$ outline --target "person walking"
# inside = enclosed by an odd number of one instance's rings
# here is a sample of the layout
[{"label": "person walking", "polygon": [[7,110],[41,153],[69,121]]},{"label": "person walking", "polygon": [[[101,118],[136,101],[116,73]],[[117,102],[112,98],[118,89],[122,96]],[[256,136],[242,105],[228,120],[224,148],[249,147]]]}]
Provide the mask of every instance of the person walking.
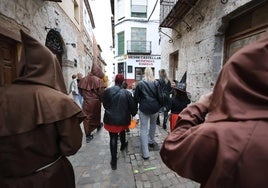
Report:
[{"label": "person walking", "polygon": [[[168,119],[168,105],[170,97],[171,93],[172,95],[172,90],[171,83],[167,76],[165,69],[160,69],[159,71],[159,75],[158,84],[160,84],[161,90],[163,94],[164,98],[164,102],[161,107],[160,112],[163,112],[164,116],[162,128],[165,129],[167,128],[166,124]],[[160,120],[159,113],[157,119],[157,124],[161,125],[160,124]]]},{"label": "person walking", "polygon": [[190,99],[188,97],[186,89],[186,84],[184,83],[179,83],[175,86],[171,88],[173,88],[173,92],[174,94],[171,98],[168,105],[168,111],[170,111],[170,130],[172,131],[175,124],[177,120],[178,116],[181,112],[183,109],[187,107],[187,105],[191,103]]},{"label": "person walking", "polygon": [[177,123],[174,130],[166,138],[161,149],[160,154],[163,161],[167,166],[183,177],[188,178],[200,183],[203,188],[227,187],[230,188],[246,188],[267,187],[268,181],[267,177],[268,169],[266,165],[268,157],[268,89],[268,38],[266,38],[250,44],[239,50],[231,57],[222,68],[215,86],[213,92],[200,97],[199,101],[190,105],[181,112],[181,118]]},{"label": "person walking", "polygon": [[115,85],[104,90],[103,104],[105,111],[103,120],[104,124],[104,128],[109,132],[110,139],[111,165],[112,170],[117,170],[117,144],[118,136],[119,134],[121,145],[120,150],[122,151],[126,149],[128,143],[126,140],[126,130],[130,124],[131,116],[135,116],[137,112],[137,104],[135,103],[131,93],[127,90],[121,87],[123,82],[124,82],[124,78],[123,74],[117,74],[115,78]]},{"label": "person walking", "polygon": [[175,91],[174,90],[176,89],[174,89],[178,83],[178,81],[177,80],[173,80],[171,83],[172,90],[171,93],[171,98],[175,95]]},{"label": "person walking", "polygon": [[132,83],[131,88],[131,92],[134,97],[136,86],[136,81]]},{"label": "person walking", "polygon": [[[81,105],[82,108],[83,101],[83,97],[82,97],[80,89],[78,87],[78,93],[79,101]],[[77,84],[78,86],[80,81],[83,77],[83,74],[82,73],[78,73],[77,76],[77,80],[76,78],[77,82]]]},{"label": "person walking", "polygon": [[0,188],[35,188],[39,187],[46,188],[55,188],[59,187],[70,188],[75,188],[75,179],[73,167],[66,156],[74,155],[81,147],[82,139],[82,132],[80,124],[85,116],[78,105],[68,96],[60,65],[56,57],[50,50],[35,39],[21,30],[22,51],[18,77],[9,86],[0,88],[0,154]]},{"label": "person walking", "polygon": [[79,105],[80,108],[81,106],[81,102],[80,104],[79,96],[78,85],[76,77],[77,77],[74,73],[72,76],[72,81],[70,85],[69,91],[69,95],[71,92],[74,101]]},{"label": "person walking", "polygon": [[[147,160],[148,158],[149,160],[149,150],[148,146],[153,147],[154,147],[155,142],[154,138],[155,136],[156,126],[156,122],[159,110],[161,106],[160,105],[157,96],[156,82],[153,73],[152,69],[150,67],[146,67],[145,70],[144,80],[138,82],[138,83],[136,87],[134,95],[134,99],[139,105],[139,112],[140,132],[141,150],[143,159]],[[149,130],[149,135],[148,132],[148,128]]]},{"label": "person walking", "polygon": [[103,94],[105,86],[103,80],[99,77],[103,76],[99,76],[102,72],[99,68],[99,72],[95,72],[92,70],[97,70],[92,68],[91,72],[89,72],[87,76],[81,79],[78,86],[84,101],[82,107],[83,110],[86,115],[86,117],[84,121],[83,120],[84,129],[86,136],[86,142],[88,143],[93,139],[93,135],[92,133],[95,129],[100,127],[102,126],[101,121],[101,111]]}]

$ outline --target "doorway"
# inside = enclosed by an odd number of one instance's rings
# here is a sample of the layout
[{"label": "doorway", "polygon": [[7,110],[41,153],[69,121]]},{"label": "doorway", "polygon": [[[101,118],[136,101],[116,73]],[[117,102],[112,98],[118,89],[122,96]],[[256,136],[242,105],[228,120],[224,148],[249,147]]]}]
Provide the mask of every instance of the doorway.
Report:
[{"label": "doorway", "polygon": [[17,42],[11,39],[4,36],[5,35],[0,34],[0,86],[5,86],[11,84],[13,80],[17,77],[17,67],[18,63],[17,48]]}]

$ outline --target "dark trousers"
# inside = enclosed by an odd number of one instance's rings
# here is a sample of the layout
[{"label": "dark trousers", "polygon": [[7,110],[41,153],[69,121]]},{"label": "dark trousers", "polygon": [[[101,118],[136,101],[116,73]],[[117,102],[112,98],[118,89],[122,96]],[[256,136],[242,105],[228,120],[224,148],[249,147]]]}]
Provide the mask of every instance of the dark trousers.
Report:
[{"label": "dark trousers", "polygon": [[121,146],[125,144],[126,142],[126,137],[125,130],[121,132],[118,134],[119,133],[115,133],[109,132],[110,138],[110,150],[112,159],[112,163],[115,162],[116,164],[117,156],[117,144],[118,136],[119,134],[121,145]]},{"label": "dark trousers", "polygon": [[[165,106],[162,110],[163,116],[164,114],[163,123],[163,128],[166,129],[166,125],[168,118],[168,111],[166,107]],[[160,125],[160,118],[158,114],[157,120],[157,124]]]}]

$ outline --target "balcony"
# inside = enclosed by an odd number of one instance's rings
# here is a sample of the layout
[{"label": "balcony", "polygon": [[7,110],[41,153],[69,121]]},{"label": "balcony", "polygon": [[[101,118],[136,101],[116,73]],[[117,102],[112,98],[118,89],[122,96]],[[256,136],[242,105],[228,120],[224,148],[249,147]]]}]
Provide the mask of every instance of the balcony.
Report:
[{"label": "balcony", "polygon": [[151,54],[151,41],[141,41],[129,40],[131,41],[127,41],[127,54],[144,54],[148,55]]},{"label": "balcony", "polygon": [[173,28],[175,27],[178,22],[182,20],[184,16],[188,13],[198,0],[160,0],[160,27]]}]

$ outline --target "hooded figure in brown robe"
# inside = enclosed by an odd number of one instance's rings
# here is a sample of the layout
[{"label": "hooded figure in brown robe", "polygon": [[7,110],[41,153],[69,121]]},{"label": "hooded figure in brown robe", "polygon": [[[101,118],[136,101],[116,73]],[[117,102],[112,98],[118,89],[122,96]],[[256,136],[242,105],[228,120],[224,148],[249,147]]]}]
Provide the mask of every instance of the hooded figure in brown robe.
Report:
[{"label": "hooded figure in brown robe", "polygon": [[73,167],[66,157],[75,154],[81,146],[82,136],[80,125],[84,117],[84,115],[79,107],[67,94],[66,88],[60,66],[54,54],[46,47],[33,38],[21,31],[21,35],[23,47],[21,57],[20,69],[18,77],[11,85],[1,89],[0,94],[0,188],[35,188],[39,187],[46,188],[74,188],[75,186]]},{"label": "hooded figure in brown robe", "polygon": [[267,187],[268,183],[268,95],[268,38],[255,42],[241,49],[231,57],[223,67],[216,84],[213,93],[209,95],[202,96],[198,102],[190,105],[180,114],[181,118],[177,122],[175,129],[167,137],[164,142],[160,152],[163,162],[170,168],[183,177],[189,178],[200,183],[201,187],[210,188],[260,188]]},{"label": "hooded figure in brown robe", "polygon": [[102,79],[104,75],[102,71],[97,65],[93,64],[93,66],[91,72],[85,77],[81,79],[78,86],[82,96],[83,96],[83,103],[82,107],[83,111],[86,115],[86,117],[83,122],[85,134],[86,134],[86,141],[88,142],[93,139],[92,131],[93,131],[97,128],[101,128],[101,111],[102,99],[105,87],[104,83]]}]

